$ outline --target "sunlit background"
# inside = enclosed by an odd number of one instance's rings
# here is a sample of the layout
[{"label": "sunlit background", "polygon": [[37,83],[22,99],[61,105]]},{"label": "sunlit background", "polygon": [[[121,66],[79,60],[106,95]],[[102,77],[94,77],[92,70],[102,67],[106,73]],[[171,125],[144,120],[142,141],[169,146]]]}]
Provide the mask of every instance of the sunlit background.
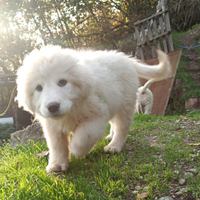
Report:
[{"label": "sunlit background", "polygon": [[[21,64],[25,55],[35,48],[39,48],[41,45],[54,44],[69,48],[82,48],[105,49],[117,49],[129,53],[134,44],[130,42],[125,48],[121,48],[123,40],[131,36],[134,32],[134,22],[156,12],[156,8],[158,0],[97,0],[74,0],[70,1],[58,0],[0,0],[0,74],[15,73]],[[200,14],[197,0],[193,1],[186,0],[181,2],[174,0],[168,0],[172,28],[179,30],[186,30],[200,21]],[[188,17],[186,22],[186,16]]]},{"label": "sunlit background", "polygon": [[112,49],[116,49],[121,40],[134,32],[134,26],[132,22],[136,19],[154,12],[157,0],[151,1],[140,0],[130,1],[118,0],[104,1],[100,0],[94,1],[89,0],[85,1],[73,0],[75,1],[33,0],[2,0],[0,4],[0,74],[15,72],[20,65],[21,65],[25,55],[33,49],[38,48],[42,45],[51,44],[61,45],[62,47],[75,48],[79,48]]}]

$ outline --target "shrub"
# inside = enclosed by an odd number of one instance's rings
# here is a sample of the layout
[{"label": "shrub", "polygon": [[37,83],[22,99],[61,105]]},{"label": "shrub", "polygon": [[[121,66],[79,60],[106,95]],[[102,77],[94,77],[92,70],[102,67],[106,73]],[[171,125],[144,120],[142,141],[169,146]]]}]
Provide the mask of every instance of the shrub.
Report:
[{"label": "shrub", "polygon": [[14,127],[10,124],[0,124],[0,139],[2,140],[6,140],[10,139],[11,132],[12,134],[15,130]]},{"label": "shrub", "polygon": [[175,0],[171,0],[169,1],[170,13],[171,23],[172,27],[179,31],[184,31],[189,29],[194,25],[200,23],[200,11],[199,13],[200,7],[200,1],[198,0],[192,0],[194,1],[189,0],[185,0],[179,1]]}]

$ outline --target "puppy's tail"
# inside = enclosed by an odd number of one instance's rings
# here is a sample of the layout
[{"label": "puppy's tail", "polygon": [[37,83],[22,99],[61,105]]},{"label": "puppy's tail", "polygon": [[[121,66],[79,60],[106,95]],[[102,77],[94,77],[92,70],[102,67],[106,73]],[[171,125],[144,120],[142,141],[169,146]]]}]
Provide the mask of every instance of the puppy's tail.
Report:
[{"label": "puppy's tail", "polygon": [[153,79],[149,79],[151,80],[148,80],[142,88],[141,93],[143,94],[146,90],[146,89],[150,87],[150,85],[156,80]]},{"label": "puppy's tail", "polygon": [[167,54],[163,52],[160,50],[156,50],[159,62],[159,63],[160,64],[151,66],[144,63],[135,63],[135,66],[134,66],[139,77],[144,78],[149,80],[150,79],[154,79],[154,81],[158,81],[164,79],[165,79],[170,76],[172,68],[168,58]]}]

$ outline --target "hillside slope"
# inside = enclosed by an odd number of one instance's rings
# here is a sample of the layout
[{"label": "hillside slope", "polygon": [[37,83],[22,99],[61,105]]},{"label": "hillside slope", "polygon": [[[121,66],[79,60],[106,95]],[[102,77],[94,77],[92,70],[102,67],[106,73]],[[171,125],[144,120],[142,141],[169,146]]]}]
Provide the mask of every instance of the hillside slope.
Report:
[{"label": "hillside slope", "polygon": [[200,44],[200,25],[196,25],[190,30],[186,32],[179,32],[173,31],[172,33],[174,45],[175,50],[182,48],[183,50],[180,61],[177,71],[175,82],[171,95],[167,109],[167,114],[172,114],[176,113],[183,114],[190,105],[193,100],[196,102],[194,108],[200,108],[200,47],[194,48]]}]

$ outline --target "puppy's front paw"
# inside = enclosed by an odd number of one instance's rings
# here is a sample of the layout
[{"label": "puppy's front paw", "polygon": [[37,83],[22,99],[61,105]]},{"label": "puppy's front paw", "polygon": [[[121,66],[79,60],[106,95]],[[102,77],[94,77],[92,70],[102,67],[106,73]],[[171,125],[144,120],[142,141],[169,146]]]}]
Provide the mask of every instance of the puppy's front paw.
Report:
[{"label": "puppy's front paw", "polygon": [[46,168],[47,173],[58,172],[66,172],[68,167],[66,164],[60,164],[62,165],[56,164],[50,164],[52,165],[49,164]]},{"label": "puppy's front paw", "polygon": [[121,150],[123,148],[113,144],[108,144],[108,145],[104,147],[104,151],[108,152],[108,151],[112,153],[119,153]]}]

